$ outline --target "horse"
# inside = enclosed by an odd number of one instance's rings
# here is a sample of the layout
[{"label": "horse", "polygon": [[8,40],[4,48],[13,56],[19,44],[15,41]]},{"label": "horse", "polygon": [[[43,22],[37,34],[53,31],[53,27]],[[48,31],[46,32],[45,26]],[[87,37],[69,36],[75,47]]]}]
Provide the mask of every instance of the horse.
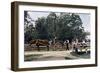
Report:
[{"label": "horse", "polygon": [[37,46],[38,50],[39,52],[40,50],[40,46],[47,46],[47,50],[49,51],[49,44],[48,40],[42,40],[39,39],[35,40],[31,40],[30,42],[30,46],[33,44]]},{"label": "horse", "polygon": [[33,43],[35,45],[36,44],[36,40],[32,40],[29,42],[29,46],[31,46]]}]

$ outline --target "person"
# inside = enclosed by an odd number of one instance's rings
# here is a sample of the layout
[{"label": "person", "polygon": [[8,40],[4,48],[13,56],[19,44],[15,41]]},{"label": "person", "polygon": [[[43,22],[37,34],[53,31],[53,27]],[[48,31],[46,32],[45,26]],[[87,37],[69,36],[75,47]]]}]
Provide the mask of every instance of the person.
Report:
[{"label": "person", "polygon": [[73,49],[75,53],[78,53],[78,45],[74,40],[73,42]]},{"label": "person", "polygon": [[83,40],[82,43],[82,47],[85,48],[85,40]]},{"label": "person", "polygon": [[52,40],[50,40],[49,43],[50,47],[52,44]]},{"label": "person", "polygon": [[67,40],[63,43],[66,45],[66,50],[69,50],[69,40]]}]

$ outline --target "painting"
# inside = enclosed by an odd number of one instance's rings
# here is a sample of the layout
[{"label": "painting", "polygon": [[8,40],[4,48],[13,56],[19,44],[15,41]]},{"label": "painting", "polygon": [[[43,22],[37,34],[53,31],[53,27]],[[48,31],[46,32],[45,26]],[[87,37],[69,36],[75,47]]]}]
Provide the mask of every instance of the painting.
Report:
[{"label": "painting", "polygon": [[12,5],[12,70],[16,71],[29,70],[49,69],[66,68],[80,67],[97,66],[97,7],[95,6],[90,6],[74,5],[56,4],[40,3],[20,2],[13,2]]},{"label": "painting", "polygon": [[25,57],[24,56],[25,61],[31,61],[38,60],[36,61],[55,60],[60,60],[75,59],[79,59],[83,58],[85,59],[90,58],[91,51],[90,46],[90,40],[91,42],[90,35],[90,28],[91,30],[90,21],[90,14],[84,13],[74,13],[56,12],[48,12],[30,11],[24,11],[24,41]]}]

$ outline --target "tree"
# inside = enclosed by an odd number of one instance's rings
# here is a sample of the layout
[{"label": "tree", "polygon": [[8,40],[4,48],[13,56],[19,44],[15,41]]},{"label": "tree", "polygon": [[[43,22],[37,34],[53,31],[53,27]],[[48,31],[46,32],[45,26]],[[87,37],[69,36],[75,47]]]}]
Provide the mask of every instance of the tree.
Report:
[{"label": "tree", "polygon": [[36,27],[36,31],[38,35],[37,36],[38,39],[49,39],[48,33],[45,20],[46,20],[43,16],[42,18],[38,18],[38,19],[35,24],[36,24],[35,29]]},{"label": "tree", "polygon": [[33,27],[32,21],[33,21],[31,17],[30,16],[27,11],[24,11],[24,39],[25,37],[24,42],[26,43],[30,43],[28,42],[32,40],[34,36],[33,37],[33,33],[35,33],[35,27]]},{"label": "tree", "polygon": [[47,16],[46,20],[46,24],[48,29],[50,39],[52,39],[56,37],[56,32],[57,20],[57,15],[53,12],[52,12]]},{"label": "tree", "polygon": [[[35,29],[32,24],[27,27],[25,32],[24,33],[25,43],[29,43],[29,40],[30,42],[33,38],[34,37],[35,38],[36,34],[35,33]],[[33,32],[35,35],[35,36],[33,36]]]},{"label": "tree", "polygon": [[[84,27],[81,25],[83,24],[81,19],[79,15],[76,13],[65,13],[61,12],[61,13],[50,12],[47,17],[42,17],[38,18],[35,22],[35,27],[31,26],[33,25],[29,26],[30,23],[31,25],[31,21],[29,22],[28,20],[24,19],[24,20],[28,25],[25,29],[25,36],[26,36],[25,40],[28,41],[31,39],[45,39],[49,40],[53,39],[57,38],[55,39],[63,41],[68,39],[70,42],[74,39],[75,39],[79,38],[77,39],[82,40],[86,38],[86,35],[88,35],[87,32],[84,31]],[[28,12],[24,13],[27,14],[23,17],[27,17],[31,18],[30,17],[27,13]]]}]

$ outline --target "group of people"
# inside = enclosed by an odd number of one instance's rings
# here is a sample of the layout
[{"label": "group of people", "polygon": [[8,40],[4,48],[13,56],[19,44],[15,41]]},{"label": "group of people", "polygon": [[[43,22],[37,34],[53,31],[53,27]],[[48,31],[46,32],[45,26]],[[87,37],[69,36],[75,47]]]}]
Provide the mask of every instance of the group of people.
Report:
[{"label": "group of people", "polygon": [[[82,49],[80,48],[84,48],[84,50],[87,46],[87,44],[85,40],[81,41],[83,42],[78,42],[78,38],[77,40],[70,42],[68,41],[70,40],[66,40],[63,42],[62,43],[60,42],[62,45],[63,46],[67,47],[66,48],[66,50],[70,50],[71,49],[76,52],[79,52],[77,51]],[[54,41],[49,41],[50,46],[53,42]]]},{"label": "group of people", "polygon": [[74,48],[72,48],[74,52],[78,53],[78,51],[79,49],[81,53],[83,48],[84,50],[85,48],[86,53],[87,51],[86,47],[90,46],[86,44],[88,43],[84,40],[82,42],[74,41],[72,43],[72,47]]}]

